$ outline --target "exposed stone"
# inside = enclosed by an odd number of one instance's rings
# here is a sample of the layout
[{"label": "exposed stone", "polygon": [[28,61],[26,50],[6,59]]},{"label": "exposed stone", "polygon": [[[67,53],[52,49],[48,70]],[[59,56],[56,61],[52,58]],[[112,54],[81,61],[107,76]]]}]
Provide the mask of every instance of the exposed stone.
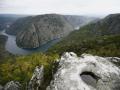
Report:
[{"label": "exposed stone", "polygon": [[[68,53],[67,51],[61,58],[59,62],[59,67],[55,75],[54,76],[54,80],[51,81],[50,86],[47,87],[47,90],[120,90],[120,69],[111,62],[109,58],[105,58],[97,56],[95,56],[88,54],[82,54],[81,57],[76,57],[78,56],[74,53],[72,52]],[[120,61],[120,58],[116,58],[119,59]]]},{"label": "exposed stone", "polygon": [[31,79],[29,83],[28,90],[39,90],[39,89],[44,78],[44,67],[43,66],[39,67],[41,66],[37,66],[35,69],[35,70]]},{"label": "exposed stone", "polygon": [[5,85],[4,90],[21,90],[21,84],[19,82],[11,81],[9,82]]},{"label": "exposed stone", "polygon": [[0,85],[0,90],[3,90],[3,86]]}]

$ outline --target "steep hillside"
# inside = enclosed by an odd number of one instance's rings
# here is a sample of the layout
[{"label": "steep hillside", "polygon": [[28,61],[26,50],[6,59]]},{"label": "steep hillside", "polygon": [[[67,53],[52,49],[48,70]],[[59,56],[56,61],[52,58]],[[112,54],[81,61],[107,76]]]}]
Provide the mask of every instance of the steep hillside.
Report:
[{"label": "steep hillside", "polygon": [[33,16],[21,19],[20,19],[14,23],[11,27],[9,31],[8,29],[7,33],[13,34],[16,35],[17,33],[16,41],[18,46],[24,48],[36,48],[42,45],[43,44],[47,43],[48,41],[63,37],[67,35],[72,31],[73,31],[73,29],[72,25],[68,23],[68,22],[65,18],[64,16],[55,14],[47,14],[45,15]]},{"label": "steep hillside", "polygon": [[32,18],[32,16],[28,16],[28,17],[21,18],[17,20],[11,25],[9,29],[6,30],[6,33],[12,35],[17,35],[17,33],[19,33],[22,29],[23,31],[27,29],[25,28],[27,28],[29,23]]},{"label": "steep hillside", "polygon": [[105,35],[114,34],[120,34],[120,14],[112,14],[110,15],[109,15],[102,20],[101,20],[98,22],[96,24],[94,28],[94,32],[95,30],[97,34],[97,32],[101,33],[101,35]]},{"label": "steep hillside", "polygon": [[[90,22],[94,22],[95,20],[95,22],[99,20],[99,18],[93,17],[82,16],[72,15],[58,15],[60,16],[64,16],[64,20],[65,19],[74,27],[72,28],[77,28],[87,24]],[[17,35],[17,33],[18,33],[22,30],[26,30],[26,29],[28,26],[30,22],[32,22],[35,17],[33,16],[28,16],[30,17],[22,18],[18,20],[14,23],[13,22],[13,26],[12,24],[11,26],[6,32],[9,34],[13,35]],[[39,15],[39,18],[37,15],[36,20],[38,17],[38,21],[40,17],[41,18],[40,16],[45,16],[43,15]]]},{"label": "steep hillside", "polygon": [[103,56],[116,56],[120,57],[120,52],[119,54],[120,47],[119,49],[120,41],[120,31],[118,27],[120,26],[120,22],[119,24],[120,18],[119,19],[120,15],[120,14],[113,14],[115,15],[110,15],[101,20],[96,23],[92,23],[85,26],[80,29],[81,30],[71,32],[71,33],[60,42],[51,48],[49,51],[55,53],[53,52],[61,54],[62,53],[66,51],[73,51],[80,55],[81,54],[85,52],[88,53],[95,54]]}]

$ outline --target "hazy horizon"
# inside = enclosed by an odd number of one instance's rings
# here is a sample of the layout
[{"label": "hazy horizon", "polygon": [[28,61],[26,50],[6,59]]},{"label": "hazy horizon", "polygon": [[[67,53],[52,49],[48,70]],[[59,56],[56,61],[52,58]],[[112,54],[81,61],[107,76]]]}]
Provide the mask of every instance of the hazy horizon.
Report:
[{"label": "hazy horizon", "polygon": [[24,1],[18,0],[1,0],[0,3],[0,14],[25,14],[30,15],[47,14],[54,13],[58,14],[71,15],[81,15],[98,16],[105,16],[109,14],[120,13],[120,1],[110,0],[100,0],[102,1],[94,0],[58,0],[60,1],[56,0],[22,0]]}]

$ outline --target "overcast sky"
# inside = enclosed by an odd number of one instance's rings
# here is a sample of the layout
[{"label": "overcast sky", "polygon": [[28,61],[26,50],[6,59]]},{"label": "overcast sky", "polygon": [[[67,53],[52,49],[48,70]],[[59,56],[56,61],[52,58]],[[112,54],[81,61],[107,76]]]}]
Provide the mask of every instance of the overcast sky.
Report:
[{"label": "overcast sky", "polygon": [[113,13],[120,13],[120,0],[0,0],[0,13],[18,14],[41,14],[52,13],[65,14],[82,15],[105,15]]}]

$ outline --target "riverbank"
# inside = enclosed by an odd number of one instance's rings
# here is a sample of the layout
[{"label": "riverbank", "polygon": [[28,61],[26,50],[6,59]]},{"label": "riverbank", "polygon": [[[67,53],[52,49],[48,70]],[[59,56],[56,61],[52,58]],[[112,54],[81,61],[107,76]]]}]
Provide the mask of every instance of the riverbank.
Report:
[{"label": "riverbank", "polygon": [[55,44],[61,40],[59,39],[57,39],[50,41],[46,44],[45,44],[38,48],[32,49],[24,49],[17,46],[16,41],[16,37],[12,35],[9,35],[5,33],[5,31],[4,29],[1,33],[1,35],[7,36],[8,38],[6,42],[5,47],[6,51],[10,52],[11,54],[18,55],[25,55],[37,52],[46,52],[49,48]]}]

